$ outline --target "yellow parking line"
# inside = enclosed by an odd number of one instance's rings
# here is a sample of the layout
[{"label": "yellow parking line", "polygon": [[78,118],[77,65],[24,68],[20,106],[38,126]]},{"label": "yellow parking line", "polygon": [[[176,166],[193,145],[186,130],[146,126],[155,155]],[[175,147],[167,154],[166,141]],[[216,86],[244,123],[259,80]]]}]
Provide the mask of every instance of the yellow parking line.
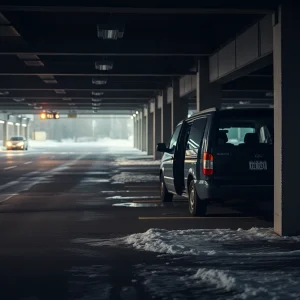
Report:
[{"label": "yellow parking line", "polygon": [[252,219],[256,217],[218,217],[214,216],[210,217],[183,217],[177,216],[169,217],[165,216],[167,217],[138,217],[139,220],[168,220],[185,219],[234,219]]}]

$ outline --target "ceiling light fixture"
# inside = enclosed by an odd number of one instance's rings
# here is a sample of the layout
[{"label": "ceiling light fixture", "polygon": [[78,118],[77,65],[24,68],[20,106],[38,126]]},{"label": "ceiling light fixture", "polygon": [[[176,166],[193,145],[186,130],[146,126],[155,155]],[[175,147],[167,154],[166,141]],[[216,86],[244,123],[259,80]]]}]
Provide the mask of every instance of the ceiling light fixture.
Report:
[{"label": "ceiling light fixture", "polygon": [[100,106],[102,104],[100,103],[92,103],[92,106]]},{"label": "ceiling light fixture", "polygon": [[91,92],[92,96],[100,96],[104,94],[103,92],[93,91],[92,90],[92,94]]},{"label": "ceiling light fixture", "polygon": [[113,62],[109,61],[99,61],[95,62],[95,68],[98,70],[103,71],[107,71],[112,69],[113,67]]},{"label": "ceiling light fixture", "polygon": [[106,39],[115,40],[122,38],[124,34],[124,29],[119,28],[115,25],[102,25],[98,24],[97,27],[97,34],[98,38]]},{"label": "ceiling light fixture", "polygon": [[71,101],[72,99],[67,97],[63,97],[62,100],[67,101]]},{"label": "ceiling light fixture", "polygon": [[93,84],[98,85],[103,85],[107,83],[107,81],[108,80],[104,79],[93,78],[92,81]]},{"label": "ceiling light fixture", "polygon": [[8,91],[0,91],[0,95],[2,96],[6,96],[10,94],[9,93]]},{"label": "ceiling light fixture", "polygon": [[239,101],[239,104],[243,105],[250,104],[250,101]]},{"label": "ceiling light fixture", "polygon": [[22,98],[14,98],[12,99],[16,102],[22,102],[26,99]]},{"label": "ceiling light fixture", "polygon": [[92,98],[90,99],[94,102],[100,102],[103,100],[100,98]]},{"label": "ceiling light fixture", "polygon": [[56,94],[66,94],[65,90],[63,89],[56,89],[54,90]]}]

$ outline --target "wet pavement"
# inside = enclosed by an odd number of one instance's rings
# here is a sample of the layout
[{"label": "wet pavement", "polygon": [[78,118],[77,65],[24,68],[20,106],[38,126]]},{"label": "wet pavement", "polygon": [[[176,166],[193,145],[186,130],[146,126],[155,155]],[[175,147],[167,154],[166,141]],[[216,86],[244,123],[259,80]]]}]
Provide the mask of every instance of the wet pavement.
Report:
[{"label": "wet pavement", "polygon": [[[199,295],[208,297],[210,292],[203,287],[196,293],[194,285],[191,292],[187,287],[177,290],[172,295],[172,290],[165,281],[160,285],[158,281],[170,280],[171,275],[177,283],[179,271],[185,276],[193,276],[191,271],[181,272],[181,268],[188,268],[191,263],[189,258],[175,262],[168,257],[160,257],[154,252],[138,250],[127,245],[114,247],[92,247],[84,243],[75,243],[74,240],[100,239],[104,240],[122,237],[134,233],[144,232],[151,228],[157,228],[171,230],[193,229],[230,228],[234,230],[239,228],[248,229],[255,227],[272,227],[271,216],[260,210],[253,204],[232,203],[228,204],[212,204],[209,208],[207,217],[197,218],[189,216],[187,203],[185,199],[176,196],[174,203],[161,204],[159,200],[158,165],[151,163],[151,159],[138,151],[114,152],[110,149],[103,147],[99,149],[90,147],[88,151],[65,148],[55,149],[38,149],[25,152],[0,152],[0,169],[2,173],[0,180],[0,233],[1,237],[0,258],[0,299],[199,299]],[[160,277],[151,277],[156,283],[151,285],[147,284],[148,272],[158,274],[162,272]],[[154,293],[152,287],[165,289],[166,293]],[[163,271],[170,263],[173,268],[167,267],[167,276]],[[149,165],[137,162],[149,160]]]}]

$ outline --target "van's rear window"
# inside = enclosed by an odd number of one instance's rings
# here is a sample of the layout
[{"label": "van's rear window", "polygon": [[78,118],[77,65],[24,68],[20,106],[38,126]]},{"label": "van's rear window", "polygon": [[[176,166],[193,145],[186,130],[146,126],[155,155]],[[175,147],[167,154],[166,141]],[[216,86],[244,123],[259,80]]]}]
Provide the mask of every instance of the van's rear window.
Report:
[{"label": "van's rear window", "polygon": [[235,110],[231,112],[221,112],[220,117],[218,129],[218,144],[230,144],[237,145],[244,144],[251,140],[252,142],[257,140],[257,143],[273,144],[274,133],[273,122],[273,111],[262,111],[258,110],[250,111],[240,111]]}]

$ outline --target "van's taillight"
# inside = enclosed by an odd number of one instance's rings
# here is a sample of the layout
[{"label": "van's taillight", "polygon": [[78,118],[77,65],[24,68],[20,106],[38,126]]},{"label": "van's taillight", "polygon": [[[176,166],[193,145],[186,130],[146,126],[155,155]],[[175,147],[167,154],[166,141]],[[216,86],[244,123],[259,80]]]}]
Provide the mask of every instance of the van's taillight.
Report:
[{"label": "van's taillight", "polygon": [[203,175],[212,175],[213,173],[213,155],[209,153],[205,152],[203,155]]}]

